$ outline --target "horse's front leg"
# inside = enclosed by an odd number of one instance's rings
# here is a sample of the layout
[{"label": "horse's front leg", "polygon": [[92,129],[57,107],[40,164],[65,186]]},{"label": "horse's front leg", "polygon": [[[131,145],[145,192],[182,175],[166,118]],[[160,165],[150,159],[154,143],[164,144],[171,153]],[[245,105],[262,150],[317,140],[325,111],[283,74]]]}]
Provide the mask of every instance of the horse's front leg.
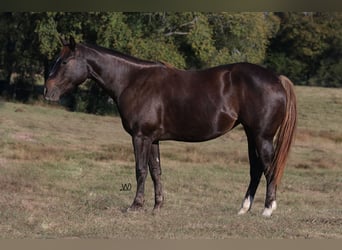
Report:
[{"label": "horse's front leg", "polygon": [[136,166],[136,173],[137,189],[135,198],[131,207],[127,210],[132,211],[138,210],[142,208],[144,204],[144,194],[145,182],[148,171],[148,162],[151,150],[151,148],[152,142],[150,138],[143,136],[133,136],[133,143],[134,151]]},{"label": "horse's front leg", "polygon": [[154,186],[155,196],[155,200],[154,211],[158,211],[161,207],[163,203],[164,198],[163,197],[162,187],[161,180],[161,173],[160,156],[159,145],[158,143],[154,143],[153,145],[152,143],[151,151],[149,159],[149,166],[150,174],[152,178]]}]

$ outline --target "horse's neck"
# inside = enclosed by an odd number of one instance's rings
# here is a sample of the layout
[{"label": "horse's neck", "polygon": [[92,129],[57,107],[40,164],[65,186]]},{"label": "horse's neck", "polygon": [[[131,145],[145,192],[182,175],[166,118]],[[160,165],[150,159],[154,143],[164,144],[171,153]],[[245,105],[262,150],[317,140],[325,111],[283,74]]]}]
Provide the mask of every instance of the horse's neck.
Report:
[{"label": "horse's neck", "polygon": [[97,81],[102,88],[116,101],[117,101],[119,97],[125,88],[130,84],[129,77],[134,71],[139,70],[139,66],[124,59],[107,54],[103,54],[96,52],[87,57],[87,61],[89,69],[89,77]]}]

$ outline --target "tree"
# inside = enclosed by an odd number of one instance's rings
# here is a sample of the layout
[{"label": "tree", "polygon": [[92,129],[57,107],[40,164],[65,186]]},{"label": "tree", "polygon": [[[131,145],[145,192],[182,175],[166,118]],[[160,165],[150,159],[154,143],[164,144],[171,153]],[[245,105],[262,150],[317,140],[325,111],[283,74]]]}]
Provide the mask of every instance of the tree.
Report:
[{"label": "tree", "polygon": [[266,64],[271,68],[288,76],[298,84],[316,84],[320,85],[319,81],[324,80],[328,76],[323,73],[327,70],[332,73],[338,78],[337,74],[341,57],[339,52],[342,28],[341,30],[342,17],[340,13],[330,13],[308,12],[294,13],[277,13],[281,21],[280,29],[276,37],[271,40],[271,45],[268,50],[268,54]]},{"label": "tree", "polygon": [[310,83],[316,85],[331,87],[342,87],[342,28],[342,13],[320,13],[321,17],[324,21],[326,27],[325,29],[326,35],[325,40],[328,45],[326,49],[320,56],[318,65],[318,69],[315,73],[313,77],[310,78]]},{"label": "tree", "polygon": [[40,74],[42,67],[42,55],[39,50],[39,45],[35,31],[36,23],[37,20],[41,14],[24,12],[25,13],[3,13],[0,15],[1,29],[1,39],[3,44],[5,45],[1,52],[3,60],[3,69],[5,77],[5,80],[8,84],[12,82],[13,88],[13,92],[12,93],[13,97],[25,100],[28,100],[33,91],[36,74]]},{"label": "tree", "polygon": [[266,50],[269,44],[269,40],[276,34],[279,28],[280,20],[272,13],[250,12],[244,13],[213,13],[209,14],[209,20],[214,32],[213,34],[213,38],[217,52],[216,54],[217,58],[213,59],[213,64],[231,63],[235,62],[246,61],[253,63],[261,63],[264,61],[266,54]]}]

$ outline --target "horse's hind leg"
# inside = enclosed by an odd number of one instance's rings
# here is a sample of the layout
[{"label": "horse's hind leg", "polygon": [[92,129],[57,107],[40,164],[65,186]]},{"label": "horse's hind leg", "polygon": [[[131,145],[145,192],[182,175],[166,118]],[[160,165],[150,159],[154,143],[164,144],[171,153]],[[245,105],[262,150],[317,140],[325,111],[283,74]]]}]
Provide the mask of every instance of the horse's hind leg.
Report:
[{"label": "horse's hind leg", "polygon": [[160,209],[163,203],[163,196],[161,180],[161,171],[160,158],[159,143],[154,143],[156,144],[152,144],[149,161],[149,164],[150,174],[153,181],[155,194],[155,201],[154,210],[156,210]]},{"label": "horse's hind leg", "polygon": [[263,216],[269,217],[276,208],[277,207],[276,200],[276,185],[274,176],[272,172],[274,171],[269,171],[272,167],[272,163],[274,155],[273,136],[259,136],[256,141],[257,148],[263,168],[264,173],[266,178],[266,190],[265,207],[263,212]]},{"label": "horse's hind leg", "polygon": [[248,143],[248,150],[250,165],[250,182],[246,193],[240,209],[238,213],[239,215],[244,214],[250,210],[254,199],[255,194],[261,178],[263,171],[263,167],[257,152],[255,141],[255,140],[251,133],[245,129],[247,135]]}]

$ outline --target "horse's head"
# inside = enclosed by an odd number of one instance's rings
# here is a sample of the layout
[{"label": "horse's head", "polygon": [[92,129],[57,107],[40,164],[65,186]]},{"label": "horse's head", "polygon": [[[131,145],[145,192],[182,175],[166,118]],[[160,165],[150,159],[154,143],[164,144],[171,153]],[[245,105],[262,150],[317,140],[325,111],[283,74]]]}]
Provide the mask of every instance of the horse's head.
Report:
[{"label": "horse's head", "polygon": [[46,100],[54,101],[58,101],[61,96],[66,93],[69,92],[87,79],[88,75],[87,65],[86,60],[82,57],[73,37],[70,37],[69,42],[68,42],[61,38],[63,46],[59,56],[55,62],[50,72],[45,84],[44,96]]}]

